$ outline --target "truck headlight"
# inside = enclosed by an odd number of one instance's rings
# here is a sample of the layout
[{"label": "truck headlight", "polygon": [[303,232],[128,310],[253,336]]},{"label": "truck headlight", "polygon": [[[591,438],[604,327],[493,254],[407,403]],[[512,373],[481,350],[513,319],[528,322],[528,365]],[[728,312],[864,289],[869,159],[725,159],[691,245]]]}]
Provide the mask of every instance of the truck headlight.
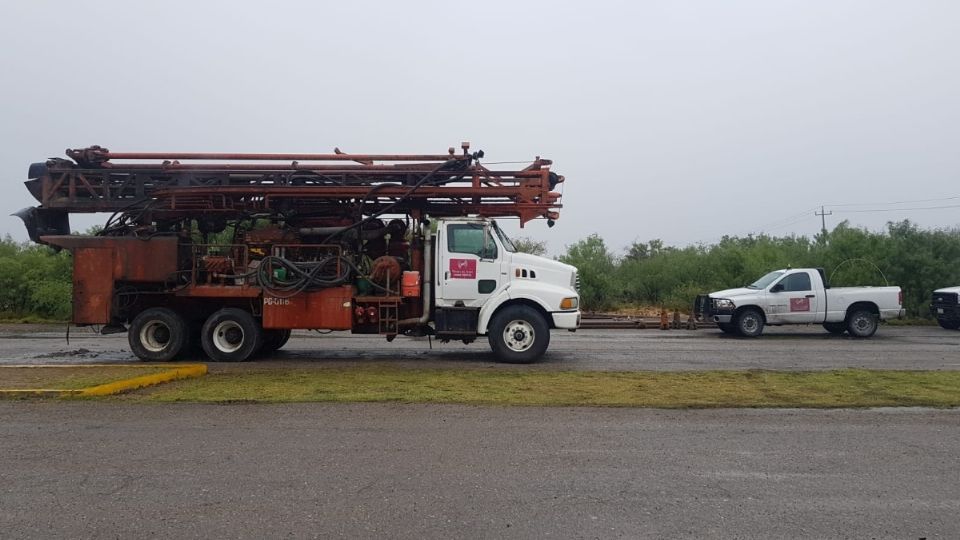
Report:
[{"label": "truck headlight", "polygon": [[715,309],[735,309],[735,305],[733,301],[728,299],[713,299]]},{"label": "truck headlight", "polygon": [[579,301],[578,297],[569,297],[563,299],[560,304],[560,309],[565,310],[577,309],[579,305]]}]

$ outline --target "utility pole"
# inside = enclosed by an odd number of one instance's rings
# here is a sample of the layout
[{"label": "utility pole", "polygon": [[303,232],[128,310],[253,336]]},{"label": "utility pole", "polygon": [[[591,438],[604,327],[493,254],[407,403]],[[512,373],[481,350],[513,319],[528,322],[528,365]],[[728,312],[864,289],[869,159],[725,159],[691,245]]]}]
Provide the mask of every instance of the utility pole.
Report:
[{"label": "utility pole", "polygon": [[822,236],[825,240],[827,232],[825,225],[825,216],[832,215],[832,211],[826,214],[823,204],[819,213],[815,211],[815,216],[820,216],[822,221]]}]

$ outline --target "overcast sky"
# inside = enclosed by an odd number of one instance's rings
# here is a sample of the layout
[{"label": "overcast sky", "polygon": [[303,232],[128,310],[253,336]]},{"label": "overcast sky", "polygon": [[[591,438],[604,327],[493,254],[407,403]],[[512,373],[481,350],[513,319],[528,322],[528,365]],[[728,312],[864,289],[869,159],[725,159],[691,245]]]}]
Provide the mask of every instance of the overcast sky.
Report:
[{"label": "overcast sky", "polygon": [[[116,151],[166,151],[330,152],[335,146],[356,153],[439,153],[465,139],[486,152],[488,162],[550,157],[566,180],[560,220],[552,230],[541,220],[529,224],[521,234],[547,240],[552,254],[595,231],[617,252],[632,242],[658,238],[675,245],[717,241],[722,235],[817,233],[821,222],[813,211],[826,204],[828,229],[842,219],[878,230],[888,221],[910,219],[925,227],[960,227],[960,1],[799,1],[469,2],[100,2],[6,2],[0,26],[0,234],[26,239],[20,220],[5,215],[35,203],[22,185],[29,163],[63,155],[63,149],[98,144]],[[75,230],[103,221],[99,218],[72,219]]]}]

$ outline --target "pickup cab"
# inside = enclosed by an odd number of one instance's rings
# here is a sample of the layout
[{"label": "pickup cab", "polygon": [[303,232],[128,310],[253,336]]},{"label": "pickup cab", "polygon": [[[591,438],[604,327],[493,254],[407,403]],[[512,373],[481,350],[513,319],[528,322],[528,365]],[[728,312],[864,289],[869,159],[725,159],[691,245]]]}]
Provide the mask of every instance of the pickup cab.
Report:
[{"label": "pickup cab", "polygon": [[837,334],[849,332],[851,336],[863,338],[870,337],[876,332],[879,321],[903,316],[902,293],[900,287],[854,287],[832,288],[827,284],[823,269],[781,269],[769,273],[745,287],[719,291],[697,297],[694,308],[697,320],[715,322],[724,333],[737,334],[746,337],[757,337],[761,334],[765,325],[820,324],[830,333]]},{"label": "pickup cab", "polygon": [[945,329],[955,330],[960,328],[960,286],[938,289],[933,292],[931,305],[930,307],[931,313],[937,320],[939,325]]}]

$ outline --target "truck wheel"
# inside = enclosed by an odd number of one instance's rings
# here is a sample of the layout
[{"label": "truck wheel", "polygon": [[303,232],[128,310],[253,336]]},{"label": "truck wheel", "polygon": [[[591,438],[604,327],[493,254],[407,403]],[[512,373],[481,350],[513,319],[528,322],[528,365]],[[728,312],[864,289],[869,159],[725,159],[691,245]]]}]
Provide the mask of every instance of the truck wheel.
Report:
[{"label": "truck wheel", "polygon": [[859,338],[866,338],[872,336],[876,331],[878,327],[878,323],[877,316],[869,310],[863,309],[858,309],[849,314],[847,320],[847,328],[851,336]]},{"label": "truck wheel", "polygon": [[263,330],[263,343],[261,352],[268,354],[280,349],[289,339],[292,331],[288,329],[285,330],[271,329],[269,330]]},{"label": "truck wheel", "polygon": [[842,322],[829,322],[827,323],[823,323],[823,327],[831,334],[840,335],[847,331],[847,327],[846,323]]},{"label": "truck wheel", "polygon": [[491,349],[500,361],[508,363],[531,363],[539,359],[546,352],[550,338],[549,328],[547,322],[539,312],[531,307],[521,305],[507,306],[496,314],[491,321],[488,338]]},{"label": "truck wheel", "polygon": [[239,362],[249,360],[258,350],[262,345],[263,334],[260,326],[248,312],[234,308],[224,308],[212,314],[204,324],[201,337],[202,346],[206,354],[214,361],[233,362]]},{"label": "truck wheel", "polygon": [[764,321],[762,313],[758,310],[754,308],[746,308],[739,313],[736,320],[736,329],[739,334],[745,337],[757,337],[761,335],[764,325]]},{"label": "truck wheel", "polygon": [[128,340],[132,351],[140,360],[163,362],[173,360],[186,346],[189,340],[189,332],[187,324],[182,317],[175,312],[167,308],[149,308],[136,316],[132,322],[128,331]]},{"label": "truck wheel", "polygon": [[960,320],[956,320],[938,319],[938,323],[942,328],[950,330],[957,330],[960,326]]},{"label": "truck wheel", "polygon": [[725,334],[736,334],[737,332],[736,326],[732,323],[717,323],[718,328]]}]

